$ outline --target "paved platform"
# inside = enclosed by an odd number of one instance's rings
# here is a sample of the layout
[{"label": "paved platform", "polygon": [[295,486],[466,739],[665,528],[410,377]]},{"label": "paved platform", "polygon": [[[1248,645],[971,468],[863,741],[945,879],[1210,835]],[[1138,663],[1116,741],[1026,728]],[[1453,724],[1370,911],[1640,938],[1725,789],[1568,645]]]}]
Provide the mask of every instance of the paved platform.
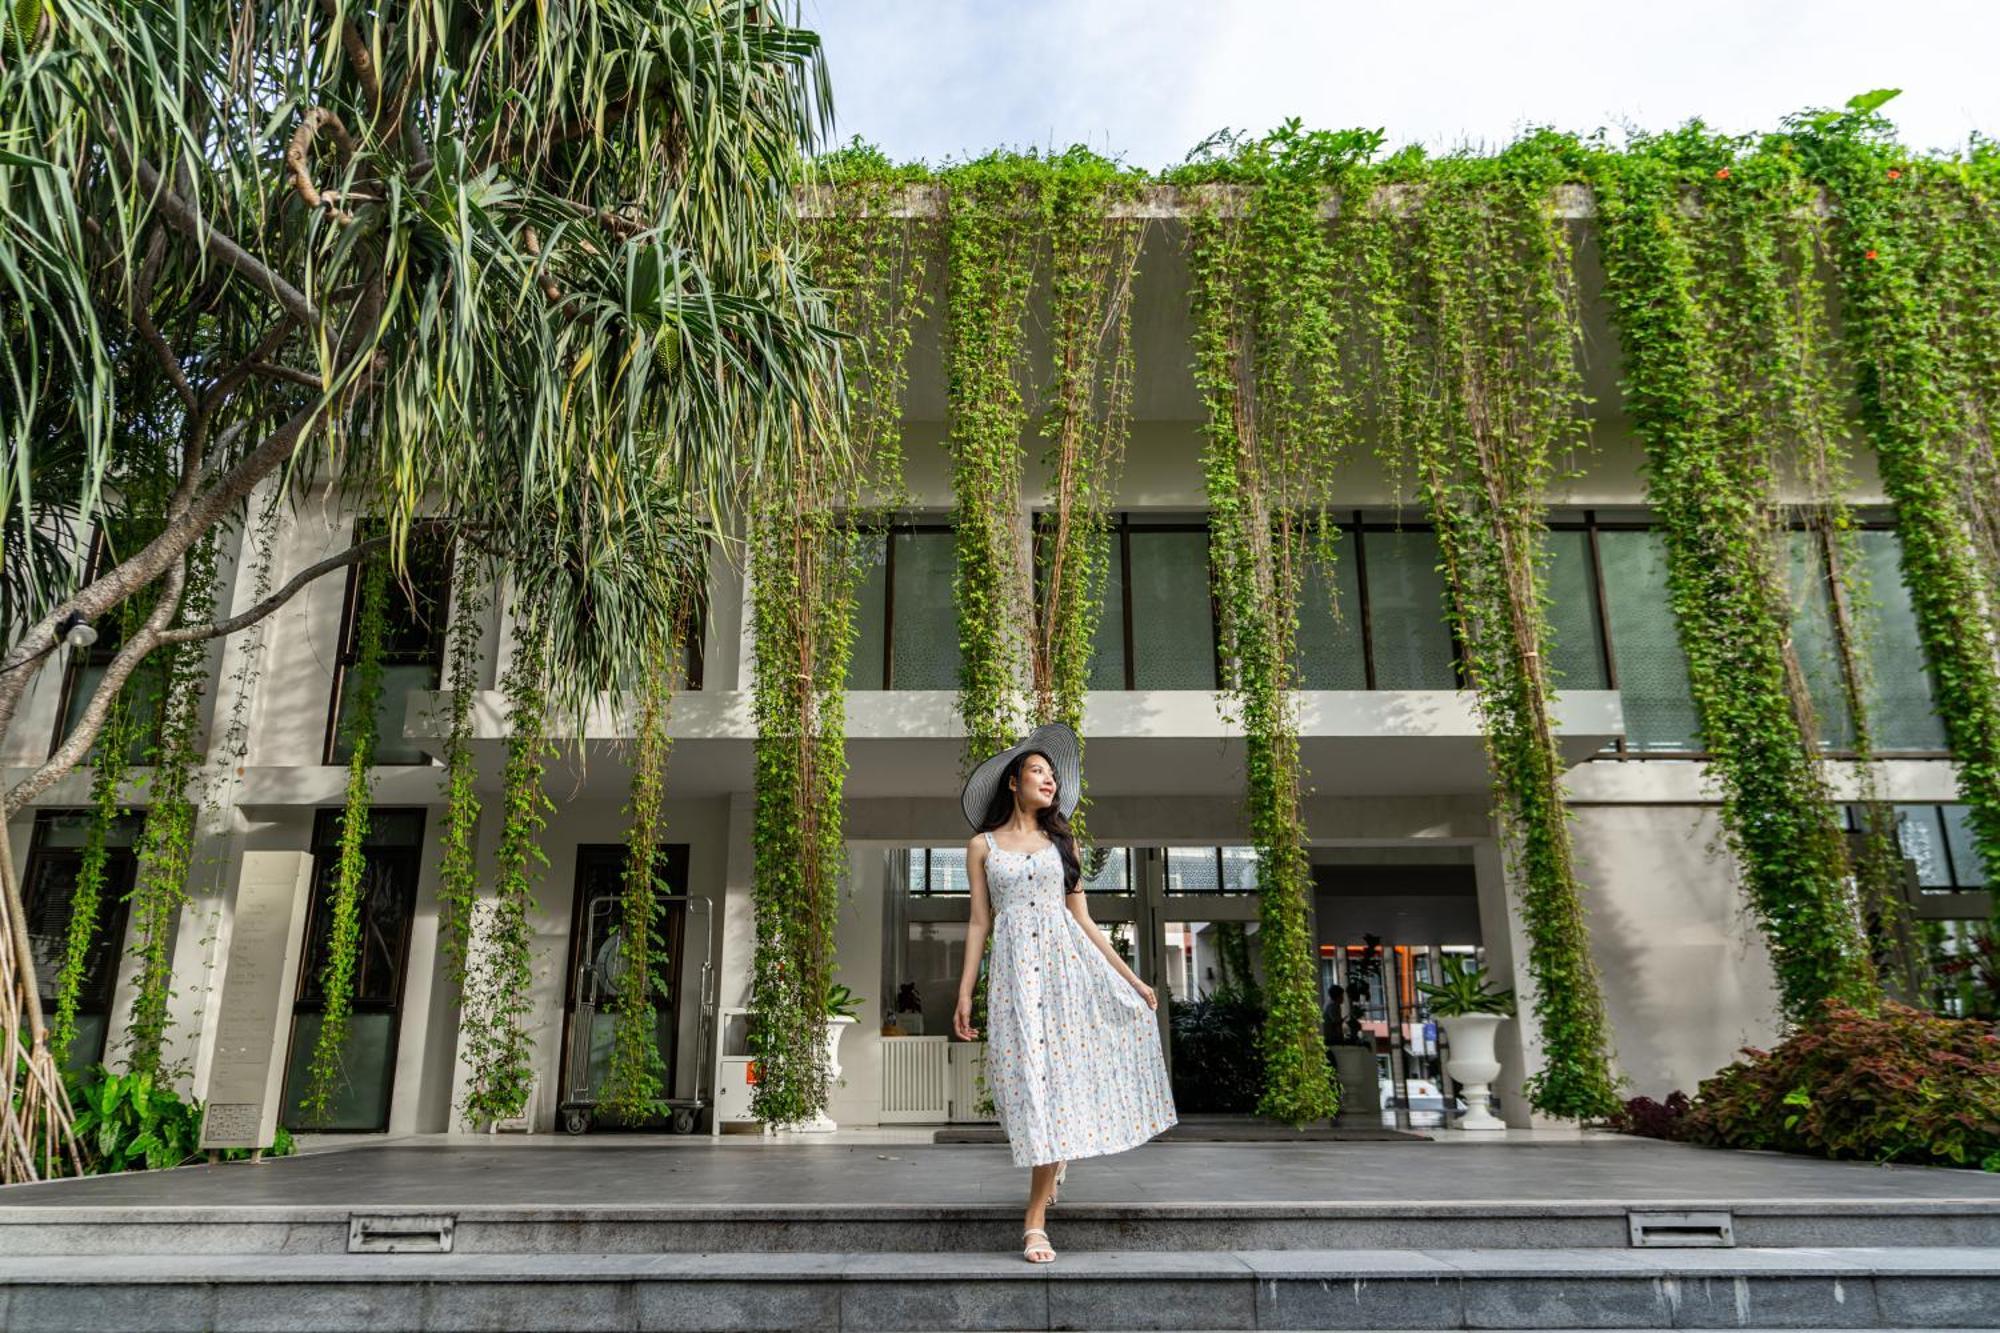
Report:
[{"label": "paved platform", "polygon": [[[1027,1178],[1000,1146],[908,1143],[812,1144],[750,1138],[491,1138],[434,1136],[320,1151],[258,1164],[234,1163],[0,1188],[0,1207],[329,1205],[406,1207],[897,1204],[935,1206],[1010,1205],[1024,1198]],[[1609,1134],[1442,1147],[1419,1142],[1259,1144],[1158,1143],[1071,1165],[1062,1195],[1068,1204],[1349,1203],[1737,1200],[2000,1200],[2000,1175],[1967,1170],[1829,1162],[1783,1154],[1710,1149]]]}]

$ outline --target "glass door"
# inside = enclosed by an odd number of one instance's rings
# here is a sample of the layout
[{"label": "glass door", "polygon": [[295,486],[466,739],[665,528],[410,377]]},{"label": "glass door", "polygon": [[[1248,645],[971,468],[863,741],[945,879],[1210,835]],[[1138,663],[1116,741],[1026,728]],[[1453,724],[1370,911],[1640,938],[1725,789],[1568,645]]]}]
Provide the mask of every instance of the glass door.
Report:
[{"label": "glass door", "polygon": [[378,1132],[387,1129],[397,1049],[403,984],[421,859],[425,811],[376,809],[370,811],[358,901],[358,931],[348,1032],[342,1049],[338,1082],[324,1116],[316,1116],[303,1105],[310,1085],[309,1072],[324,1010],[322,986],[332,927],[332,896],[339,859],[341,810],[318,811],[313,840],[314,882],[305,930],[306,944],[296,992],[282,1119],[293,1130]]},{"label": "glass door", "polygon": [[[618,1010],[618,992],[626,970],[622,892],[628,851],[622,843],[579,847],[566,1002],[561,1091],[565,1126],[576,1132],[586,1127],[609,1070]],[[657,960],[652,988],[663,1095],[670,1096],[675,1085],[679,1022],[680,974],[688,909],[688,844],[670,844],[657,849],[656,864],[661,883],[656,924]]]}]

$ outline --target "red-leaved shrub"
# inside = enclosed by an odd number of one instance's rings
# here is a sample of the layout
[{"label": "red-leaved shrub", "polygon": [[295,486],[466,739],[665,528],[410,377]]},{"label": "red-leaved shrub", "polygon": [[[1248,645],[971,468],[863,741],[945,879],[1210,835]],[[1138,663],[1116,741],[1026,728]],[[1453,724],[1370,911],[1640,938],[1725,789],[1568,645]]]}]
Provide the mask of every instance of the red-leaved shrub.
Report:
[{"label": "red-leaved shrub", "polygon": [[1680,1140],[1686,1137],[1685,1117],[1693,1105],[1686,1093],[1676,1088],[1663,1103],[1645,1095],[1629,1098],[1613,1121],[1617,1128],[1632,1134],[1663,1139]]},{"label": "red-leaved shrub", "polygon": [[1888,1001],[1873,1016],[1831,1000],[1771,1051],[1743,1048],[1745,1057],[1703,1081],[1675,1137],[1715,1146],[1773,1149],[1830,1157],[2000,1169],[2000,1036],[1984,1021],[1940,1017]]}]

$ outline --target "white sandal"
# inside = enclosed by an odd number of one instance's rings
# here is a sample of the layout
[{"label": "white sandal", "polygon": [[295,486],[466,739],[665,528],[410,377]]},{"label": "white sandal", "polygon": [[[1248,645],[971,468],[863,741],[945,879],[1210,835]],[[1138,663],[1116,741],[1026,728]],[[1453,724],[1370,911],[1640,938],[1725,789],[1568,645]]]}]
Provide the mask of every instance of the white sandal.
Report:
[{"label": "white sandal", "polygon": [[[1047,1263],[1055,1260],[1056,1254],[1048,1239],[1047,1231],[1038,1228],[1024,1230],[1024,1241],[1023,1256],[1029,1263]],[[1039,1235],[1043,1239],[1039,1242],[1032,1242],[1027,1238]],[[1039,1258],[1033,1257],[1039,1252],[1045,1252],[1048,1258]]]}]

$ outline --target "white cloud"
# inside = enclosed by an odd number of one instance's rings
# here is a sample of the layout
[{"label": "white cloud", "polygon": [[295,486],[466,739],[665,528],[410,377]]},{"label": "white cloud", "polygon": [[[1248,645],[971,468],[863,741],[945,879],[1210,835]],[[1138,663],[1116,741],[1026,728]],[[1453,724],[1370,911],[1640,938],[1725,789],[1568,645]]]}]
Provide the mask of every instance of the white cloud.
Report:
[{"label": "white cloud", "polygon": [[2000,81],[1992,76],[1992,53],[2000,49],[2000,6],[1963,0],[1910,0],[1896,7],[1850,0],[1679,0],[1672,4],[1574,0],[1356,4],[1319,0],[1072,0],[804,0],[805,21],[825,35],[842,138],[858,134],[900,158],[964,157],[1001,145],[1063,147],[1078,141],[1149,168],[1171,164],[1211,131],[1227,126],[1261,131],[1294,114],[1315,127],[1381,126],[1393,145],[1417,140],[1436,150],[1466,142],[1503,143],[1527,123],[1585,132],[1602,125],[1665,129],[1696,116],[1731,133],[1775,128],[1783,115],[1880,86],[1906,90],[1886,109],[1914,147],[1961,147],[1973,128],[2000,135]]}]

